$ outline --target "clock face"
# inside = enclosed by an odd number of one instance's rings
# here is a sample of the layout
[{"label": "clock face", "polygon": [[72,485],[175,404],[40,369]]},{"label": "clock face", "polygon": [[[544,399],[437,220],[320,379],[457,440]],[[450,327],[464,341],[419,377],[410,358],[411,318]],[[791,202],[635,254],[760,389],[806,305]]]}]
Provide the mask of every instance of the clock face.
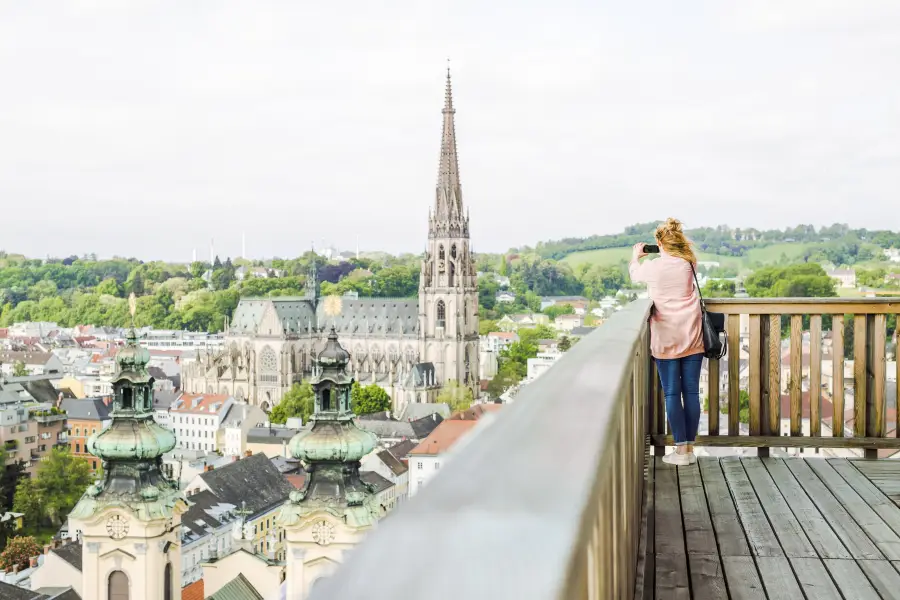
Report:
[{"label": "clock face", "polygon": [[129,527],[127,519],[121,515],[116,514],[110,517],[107,522],[107,530],[110,537],[117,540],[123,538],[127,535]]},{"label": "clock face", "polygon": [[334,525],[327,521],[323,520],[314,524],[312,528],[312,536],[314,541],[320,545],[324,546],[329,544],[334,540],[335,530]]}]

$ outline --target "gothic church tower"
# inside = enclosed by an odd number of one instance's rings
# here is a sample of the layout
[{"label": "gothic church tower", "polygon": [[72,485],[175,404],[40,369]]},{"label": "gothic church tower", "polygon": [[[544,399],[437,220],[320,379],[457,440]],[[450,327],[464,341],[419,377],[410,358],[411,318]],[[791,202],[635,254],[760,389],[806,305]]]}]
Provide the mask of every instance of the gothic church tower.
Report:
[{"label": "gothic church tower", "polygon": [[438,383],[454,380],[472,389],[477,398],[479,376],[478,328],[477,305],[478,297],[476,272],[474,258],[470,248],[468,212],[464,209],[460,182],[450,73],[448,68],[443,112],[443,130],[434,208],[429,215],[429,241],[421,273],[419,294],[420,330],[424,346],[424,361],[435,364]]}]

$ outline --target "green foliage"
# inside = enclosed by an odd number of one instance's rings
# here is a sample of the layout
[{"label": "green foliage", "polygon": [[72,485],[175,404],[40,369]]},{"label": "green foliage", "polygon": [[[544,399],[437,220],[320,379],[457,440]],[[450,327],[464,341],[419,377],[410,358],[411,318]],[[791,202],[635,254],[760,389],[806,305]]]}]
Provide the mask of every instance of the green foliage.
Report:
[{"label": "green foliage", "polygon": [[29,371],[23,361],[16,361],[13,366],[12,375],[15,377],[20,377],[29,375]]},{"label": "green foliage", "polygon": [[517,384],[523,379],[524,375],[520,373],[515,363],[509,362],[501,365],[496,376],[489,381],[487,388],[487,393],[495,399],[499,397],[509,388]]},{"label": "green foliage", "polygon": [[95,292],[99,295],[109,295],[117,297],[121,297],[123,295],[122,290],[122,286],[112,277],[104,279],[97,287]]},{"label": "green foliage", "polygon": [[750,296],[755,297],[836,297],[835,283],[818,264],[800,264],[781,267],[765,267],[755,272],[746,279],[745,286]]},{"label": "green foliage", "polygon": [[[750,410],[750,399],[749,392],[745,390],[739,390],[739,422],[747,424],[749,422]],[[719,413],[728,415],[728,401],[727,396],[720,399]],[[702,404],[703,411],[708,411],[709,407],[709,402],[708,397],[704,397]]]},{"label": "green foliage", "polygon": [[706,283],[702,290],[702,294],[704,298],[727,298],[734,297],[736,290],[734,281],[711,280]]},{"label": "green foliage", "polygon": [[549,306],[543,310],[543,313],[549,316],[551,320],[555,320],[559,316],[565,314],[574,314],[574,307],[570,304],[564,304],[562,305],[553,305]]},{"label": "green foliage", "polygon": [[33,537],[27,536],[16,536],[8,541],[5,549],[0,555],[0,569],[11,571],[17,566],[21,569],[27,568],[29,564],[30,558],[38,555],[42,553],[42,548]]},{"label": "green foliage", "polygon": [[492,332],[497,330],[497,322],[493,320],[485,319],[479,320],[479,335],[483,336],[487,335]]},{"label": "green foliage", "polygon": [[438,394],[436,401],[438,403],[444,403],[448,404],[452,412],[462,411],[468,409],[474,400],[472,391],[470,388],[460,385],[456,380],[451,380],[444,385]]},{"label": "green foliage", "polygon": [[303,383],[295,383],[284,395],[279,403],[273,408],[269,414],[269,418],[270,422],[278,424],[285,424],[288,418],[297,417],[301,417],[303,424],[307,423],[315,408],[315,401],[313,389],[307,381]]},{"label": "green foliage", "polygon": [[31,526],[40,526],[48,523],[58,527],[65,516],[70,511],[92,481],[92,477],[89,462],[83,458],[72,456],[67,448],[53,448],[45,461],[40,461],[35,478],[24,478],[19,481],[14,500],[14,510],[25,514],[25,521]]},{"label": "green foliage", "polygon": [[564,352],[568,351],[571,347],[572,343],[571,339],[567,336],[563,335],[560,339],[558,343],[558,347],[560,351]]},{"label": "green foliage", "polygon": [[391,398],[383,388],[376,384],[372,384],[365,386],[361,386],[358,382],[354,382],[351,391],[351,410],[357,415],[362,415],[387,411],[392,408]]},{"label": "green foliage", "polygon": [[519,336],[519,341],[526,344],[536,345],[539,340],[546,339],[556,339],[557,331],[546,325],[540,325],[540,324],[532,328],[522,328],[517,331],[517,335]]}]

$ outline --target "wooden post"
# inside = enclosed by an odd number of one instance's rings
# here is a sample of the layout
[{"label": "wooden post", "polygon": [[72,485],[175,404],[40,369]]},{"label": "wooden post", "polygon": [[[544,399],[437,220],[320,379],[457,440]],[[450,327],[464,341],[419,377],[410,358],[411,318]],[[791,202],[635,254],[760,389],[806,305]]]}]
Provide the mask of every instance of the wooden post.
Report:
[{"label": "wooden post", "polygon": [[753,436],[758,436],[762,434],[761,419],[762,390],[761,385],[761,372],[762,366],[760,342],[760,315],[750,315],[749,320],[749,395],[750,399],[749,416],[749,433]]},{"label": "wooden post", "polygon": [[[867,406],[867,426],[866,431],[868,437],[885,437],[885,381],[886,317],[883,313],[877,315],[867,315]],[[877,458],[877,449],[866,449],[866,458]]]},{"label": "wooden post", "polygon": [[867,315],[862,315],[854,315],[854,437],[862,437],[866,436],[867,398],[867,376],[866,361],[868,353]]},{"label": "wooden post", "polygon": [[[760,431],[763,436],[771,435],[769,427],[770,397],[773,392],[769,389],[770,377],[770,362],[769,358],[770,348],[770,317],[760,314],[759,340],[760,355],[759,359],[760,381]],[[757,448],[758,457],[769,457],[769,446]]]},{"label": "wooden post", "polygon": [[768,411],[769,425],[768,436],[781,436],[781,391],[780,387],[781,379],[781,317],[777,314],[769,315],[769,364],[768,368],[769,376],[768,386],[769,394],[769,404]]},{"label": "wooden post", "polygon": [[822,319],[821,315],[810,315],[810,373],[809,377],[810,415],[810,437],[817,437],[821,435],[821,376],[822,372],[821,357],[822,344],[821,337]]},{"label": "wooden post", "polygon": [[802,315],[791,315],[790,349],[790,366],[791,370],[789,386],[790,396],[790,436],[802,436],[802,319]]},{"label": "wooden post", "polygon": [[740,315],[735,314],[727,316],[728,357],[728,401],[729,405],[728,420],[728,436],[736,436],[740,434],[739,423],[739,415],[740,411],[739,404],[740,380],[739,374],[740,346]]},{"label": "wooden post", "polygon": [[833,363],[833,392],[832,396],[833,408],[833,437],[844,437],[844,330],[844,315],[832,315],[832,341]]},{"label": "wooden post", "polygon": [[708,434],[712,436],[719,436],[719,422],[720,400],[719,396],[720,388],[720,361],[715,359],[708,359],[708,399],[709,403],[708,416]]}]

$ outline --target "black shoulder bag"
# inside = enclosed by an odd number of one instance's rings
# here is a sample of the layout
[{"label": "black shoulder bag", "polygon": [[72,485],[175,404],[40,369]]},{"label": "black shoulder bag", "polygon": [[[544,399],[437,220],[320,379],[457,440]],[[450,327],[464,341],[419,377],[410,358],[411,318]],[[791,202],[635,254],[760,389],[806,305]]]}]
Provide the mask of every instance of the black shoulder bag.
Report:
[{"label": "black shoulder bag", "polygon": [[705,303],[702,297],[699,282],[692,262],[691,267],[697,289],[700,302],[702,333],[704,348],[704,356],[710,359],[714,359],[718,360],[724,358],[727,352],[727,333],[725,330],[725,315],[721,313],[711,313],[707,311]]}]

